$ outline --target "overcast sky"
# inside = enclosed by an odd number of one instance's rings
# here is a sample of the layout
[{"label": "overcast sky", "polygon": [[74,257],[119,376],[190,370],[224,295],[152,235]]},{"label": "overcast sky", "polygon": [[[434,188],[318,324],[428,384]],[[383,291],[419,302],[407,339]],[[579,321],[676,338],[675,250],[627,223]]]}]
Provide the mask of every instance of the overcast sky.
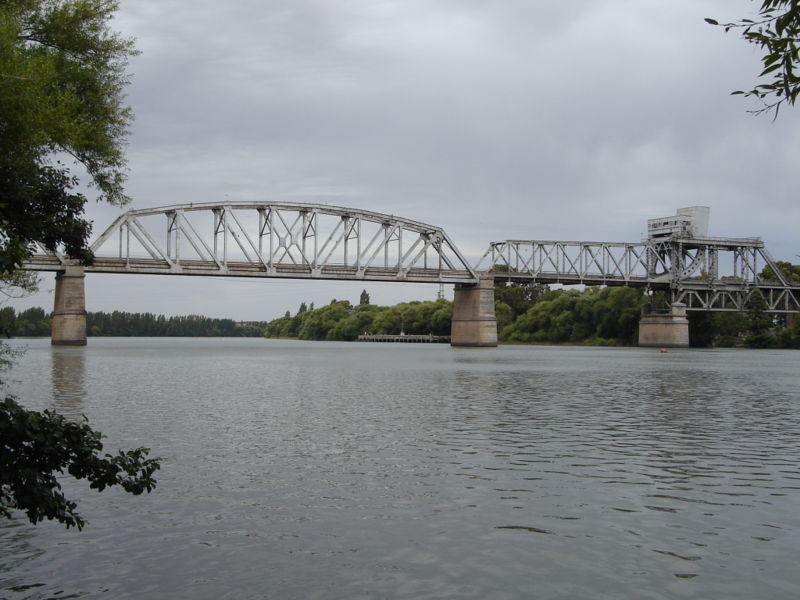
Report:
[{"label": "overcast sky", "polygon": [[[751,87],[759,70],[759,53],[736,35],[704,23],[704,16],[724,21],[753,15],[758,3],[746,0],[566,0],[559,2],[520,0],[229,0],[123,0],[114,27],[135,39],[141,54],[130,61],[129,101],[136,115],[128,145],[130,209],[193,202],[272,200],[325,203],[390,213],[443,227],[465,255],[477,260],[491,241],[518,239],[638,241],[646,230],[646,219],[674,214],[676,208],[695,205],[711,206],[711,236],[762,236],[775,259],[799,261],[800,208],[793,185],[800,159],[797,131],[800,109],[786,109],[776,121],[747,114],[753,103],[729,92]],[[377,304],[436,297],[438,286],[91,274],[86,277],[87,310],[117,310],[266,320],[296,309],[301,301],[324,304],[335,298],[356,301],[364,286]],[[99,235],[121,211],[91,202],[87,211]],[[52,307],[53,276],[45,273],[41,293],[11,305]]]}]

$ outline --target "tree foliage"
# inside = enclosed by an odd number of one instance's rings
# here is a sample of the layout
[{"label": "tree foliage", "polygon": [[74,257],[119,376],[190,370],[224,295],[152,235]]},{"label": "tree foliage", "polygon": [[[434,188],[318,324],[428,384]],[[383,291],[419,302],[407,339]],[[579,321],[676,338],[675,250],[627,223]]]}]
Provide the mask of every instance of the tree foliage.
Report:
[{"label": "tree foliage", "polygon": [[118,485],[127,492],[137,495],[153,489],[157,483],[153,475],[160,467],[160,458],[147,459],[149,449],[141,448],[100,456],[103,449],[102,435],[85,423],[70,422],[60,415],[46,410],[42,412],[24,410],[12,397],[6,397],[0,404],[0,515],[10,518],[13,510],[24,510],[32,524],[47,519],[54,519],[68,526],[83,527],[86,523],[76,511],[77,504],[63,494],[57,477],[65,471],[74,478],[87,480],[91,489],[101,491],[110,486]]},{"label": "tree foliage", "polygon": [[[800,265],[795,265],[787,261],[776,261],[775,265],[777,266],[786,281],[791,284],[794,285],[800,284]],[[774,281],[778,279],[772,268],[766,265],[760,274],[761,279],[769,281]]]},{"label": "tree foliage", "polygon": [[452,303],[441,299],[436,301],[414,301],[389,307],[385,307],[369,304],[361,304],[354,306],[348,301],[334,301],[326,306],[297,313],[295,316],[284,316],[267,323],[264,335],[269,338],[295,338],[307,340],[331,340],[352,341],[363,333],[386,334],[399,334],[402,330],[408,334],[420,334],[449,335],[452,315]]},{"label": "tree foliage", "polygon": [[[117,6],[117,0],[1,0],[0,5],[0,279],[1,285],[17,282],[29,287],[31,282],[19,275],[19,268],[38,243],[51,250],[61,246],[68,255],[88,262],[92,258],[86,244],[92,227],[83,214],[86,197],[76,190],[79,180],[61,160],[71,160],[88,175],[87,183],[98,190],[98,199],[122,206],[128,199],[123,192],[126,170],[124,143],[132,113],[124,102],[125,71],[129,57],[135,53],[131,40],[121,38],[108,27]],[[80,528],[85,524],[75,510],[77,505],[62,494],[58,477],[65,472],[78,479],[87,479],[94,490],[116,485],[137,495],[156,486],[152,475],[159,466],[159,459],[148,459],[145,447],[102,457],[101,435],[86,424],[71,423],[55,413],[28,411],[9,396],[0,403],[0,515],[11,516],[14,509],[24,510],[33,524],[45,518]],[[1,346],[0,364],[7,364],[8,350]]]},{"label": "tree foliage", "polygon": [[583,291],[571,290],[554,290],[543,294],[537,302],[511,324],[500,330],[500,341],[534,343],[580,343],[632,345],[636,343],[641,306],[645,297],[639,288],[615,287],[611,288],[589,288]]},{"label": "tree foliage", "polygon": [[[518,343],[613,345],[635,345],[638,340],[638,327],[642,306],[647,302],[668,303],[668,293],[661,292],[645,297],[641,288],[617,287],[590,287],[582,291],[561,289],[551,290],[540,284],[498,284],[495,288],[495,312],[497,319],[499,341]],[[265,335],[269,338],[295,338],[309,340],[355,340],[361,333],[380,334],[423,334],[448,335],[451,327],[452,303],[445,300],[433,302],[411,302],[390,306],[363,305],[353,306],[347,301],[334,301],[322,308],[299,311],[293,316],[287,314],[266,324]],[[800,318],[787,320],[767,313],[763,297],[754,293],[746,312],[689,312],[690,341],[693,346],[731,346],[800,348]],[[787,272],[792,265],[779,263],[783,271]]]},{"label": "tree foliage", "polygon": [[125,70],[129,57],[135,53],[132,41],[120,37],[109,29],[108,24],[118,6],[116,0],[4,0],[0,5],[0,275],[18,267],[37,241],[51,250],[61,243],[68,255],[86,260],[91,258],[86,243],[92,227],[82,216],[86,197],[75,190],[79,180],[58,158],[69,156],[89,175],[89,183],[98,190],[98,198],[116,204],[124,204],[128,200],[123,191],[126,172],[124,144],[132,114],[124,102],[123,88],[128,82]]},{"label": "tree foliage", "polygon": [[800,41],[800,0],[762,0],[757,18],[720,24],[717,20],[710,18],[705,19],[711,24],[724,27],[726,32],[733,30],[740,31],[743,38],[750,43],[756,45],[763,53],[761,60],[763,69],[757,77],[766,79],[765,83],[758,83],[748,91],[739,90],[732,93],[754,98],[762,102],[762,107],[751,112],[758,114],[773,111],[776,118],[780,108],[785,102],[793,106],[800,91],[800,78],[797,73],[799,57],[798,48]]},{"label": "tree foliage", "polygon": [[[131,313],[119,311],[107,312],[88,312],[86,316],[87,320],[87,334],[91,336],[103,336],[126,337],[134,336],[153,337],[262,337],[267,322],[237,322],[232,319],[218,319],[195,315],[169,317],[150,313]],[[11,307],[0,308],[0,334],[8,336],[50,336],[52,315],[39,308],[29,308],[18,313]]]}]

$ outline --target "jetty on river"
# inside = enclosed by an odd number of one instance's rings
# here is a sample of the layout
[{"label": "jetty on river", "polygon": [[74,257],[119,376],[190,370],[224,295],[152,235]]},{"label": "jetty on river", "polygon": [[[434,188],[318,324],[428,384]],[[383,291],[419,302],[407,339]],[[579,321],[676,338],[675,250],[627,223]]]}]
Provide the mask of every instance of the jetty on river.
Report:
[{"label": "jetty on river", "polygon": [[392,334],[363,334],[358,336],[357,341],[370,342],[408,343],[451,343],[451,336],[439,336],[431,334],[423,335],[408,335],[402,333],[398,335]]}]

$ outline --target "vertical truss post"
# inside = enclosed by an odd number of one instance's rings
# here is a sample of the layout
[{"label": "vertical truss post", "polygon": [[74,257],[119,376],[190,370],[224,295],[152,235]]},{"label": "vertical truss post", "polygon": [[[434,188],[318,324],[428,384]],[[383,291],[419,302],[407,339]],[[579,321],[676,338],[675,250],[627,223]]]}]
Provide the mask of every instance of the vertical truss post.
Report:
[{"label": "vertical truss post", "polygon": [[356,218],[356,222],[355,225],[357,229],[356,234],[356,267],[360,267],[361,263],[361,218]]},{"label": "vertical truss post", "polygon": [[348,252],[349,234],[350,216],[342,216],[343,226],[343,255],[344,267],[348,266]]},{"label": "vertical truss post", "polygon": [[402,228],[398,228],[397,232],[398,250],[398,257],[397,266],[400,271],[403,267],[402,260],[403,256],[402,245],[403,238],[402,233]]},{"label": "vertical truss post", "polygon": [[214,257],[217,262],[219,258],[218,237],[222,224],[224,209],[216,208],[212,209],[214,222],[213,229],[213,249]]},{"label": "vertical truss post", "polygon": [[383,242],[384,250],[384,268],[388,270],[388,251],[390,232],[390,224],[385,222],[382,225],[384,232],[384,244]]},{"label": "vertical truss post", "polygon": [[[167,217],[167,233],[166,250],[168,258],[174,258],[175,262],[180,262],[180,221],[181,211],[176,210],[165,213]],[[174,240],[174,253],[173,250],[173,238]]]}]

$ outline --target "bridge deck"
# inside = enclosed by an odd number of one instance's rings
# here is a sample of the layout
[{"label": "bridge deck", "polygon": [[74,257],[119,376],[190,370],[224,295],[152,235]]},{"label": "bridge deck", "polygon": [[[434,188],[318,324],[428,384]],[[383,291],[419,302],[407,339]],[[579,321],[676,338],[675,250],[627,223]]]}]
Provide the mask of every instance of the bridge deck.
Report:
[{"label": "bridge deck", "polygon": [[[428,283],[474,283],[475,279],[468,271],[450,271],[444,272],[432,269],[412,268],[401,271],[395,268],[349,266],[341,265],[327,265],[323,266],[280,264],[270,266],[260,262],[234,261],[223,264],[206,261],[190,260],[173,263],[168,263],[162,260],[141,258],[133,259],[125,259],[97,257],[93,264],[85,267],[85,273],[104,273],[236,277],[383,281],[398,281]],[[26,261],[25,269],[37,271],[60,271],[64,269],[63,263],[55,256],[36,255]]]}]

